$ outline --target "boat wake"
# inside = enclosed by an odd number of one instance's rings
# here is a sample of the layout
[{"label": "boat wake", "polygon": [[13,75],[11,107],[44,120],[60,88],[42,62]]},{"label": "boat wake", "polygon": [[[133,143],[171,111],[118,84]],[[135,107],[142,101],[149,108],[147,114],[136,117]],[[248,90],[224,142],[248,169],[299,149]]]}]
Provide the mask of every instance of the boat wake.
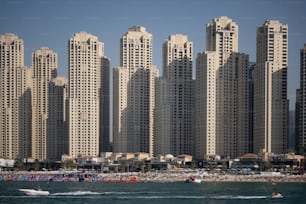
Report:
[{"label": "boat wake", "polygon": [[54,193],[50,195],[57,196],[77,196],[92,195],[100,195],[103,193],[88,191],[76,191],[72,192],[68,192]]},{"label": "boat wake", "polygon": [[[110,192],[101,192],[85,191],[77,190],[79,191],[63,192],[53,193],[51,194],[47,191],[36,190],[32,189],[18,189],[26,195],[31,196],[44,195],[48,195],[52,197],[63,196],[89,196],[100,197],[98,196],[114,197],[118,199],[200,199],[223,200],[250,200],[263,199],[276,198],[273,193],[272,196],[260,195],[165,195],[164,192],[118,192],[114,191]],[[277,197],[278,198],[282,198],[281,194],[279,193],[277,194],[281,195]]]},{"label": "boat wake", "polygon": [[266,196],[243,196],[237,195],[239,196],[224,195],[226,196],[213,196],[210,198],[217,199],[234,199],[241,200],[256,199],[265,199],[270,197]]},{"label": "boat wake", "polygon": [[167,196],[155,195],[153,196],[122,196],[118,198],[123,199],[202,199],[221,200],[248,200],[263,199],[267,199],[272,197],[266,196],[234,196],[230,195],[212,196],[179,196],[181,195],[175,196]]}]

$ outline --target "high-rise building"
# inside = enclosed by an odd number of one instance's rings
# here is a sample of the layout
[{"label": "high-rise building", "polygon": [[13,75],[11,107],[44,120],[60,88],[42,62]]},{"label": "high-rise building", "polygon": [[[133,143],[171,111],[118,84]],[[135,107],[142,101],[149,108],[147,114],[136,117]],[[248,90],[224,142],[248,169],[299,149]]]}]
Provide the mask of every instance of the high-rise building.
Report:
[{"label": "high-rise building", "polygon": [[152,34],[148,33],[144,27],[135,26],[128,28],[128,32],[124,33],[120,41],[120,67],[114,69],[113,72],[113,124],[113,152],[146,152],[152,155],[153,153],[153,134],[155,98],[155,79],[157,75],[157,68],[152,65]]},{"label": "high-rise building", "polygon": [[170,117],[170,109],[171,111],[169,100],[167,100],[169,96],[168,92],[169,90],[167,84],[167,80],[162,77],[162,76],[156,79],[155,90],[155,104],[154,125],[155,125],[154,130],[154,155],[156,156],[161,155],[165,155],[170,153],[170,139],[171,141],[170,132],[170,122],[171,124]]},{"label": "high-rise building", "polygon": [[98,37],[85,32],[81,32],[73,35],[69,40],[69,155],[75,157],[81,154],[94,156],[99,154],[100,122],[100,99],[102,59],[104,55],[104,44],[98,41]]},{"label": "high-rise building", "polygon": [[299,121],[298,136],[297,140],[298,144],[297,143],[298,148],[297,148],[299,153],[305,156],[306,152],[306,44],[304,44],[304,48],[300,50],[300,80],[299,99],[299,110],[295,113],[300,115],[298,117]]},{"label": "high-rise building", "polygon": [[0,110],[0,157],[10,159],[30,157],[31,155],[31,107],[30,74],[31,70],[24,67],[24,42],[15,35],[11,33],[8,33],[0,36]]},{"label": "high-rise building", "polygon": [[248,64],[250,65],[249,68],[249,129],[249,152],[252,153],[253,153],[253,146],[254,148],[253,142],[254,140],[253,135],[254,131],[253,120],[254,100],[254,86],[253,73],[257,63],[251,62]]},{"label": "high-rise building", "polygon": [[102,152],[106,152],[110,151],[110,72],[109,74],[110,66],[110,61],[111,60],[106,57],[102,57],[101,66],[101,78],[100,99],[100,130],[99,151]]},{"label": "high-rise building", "polygon": [[[156,120],[162,120],[156,123],[156,130],[158,134],[155,135],[156,145],[156,154],[171,154],[175,155],[186,154],[192,154],[193,140],[192,116],[193,116],[193,102],[192,98],[193,94],[192,84],[193,86],[192,75],[192,64],[193,44],[188,40],[187,36],[180,34],[170,35],[167,41],[163,43],[163,77],[159,80],[160,84],[159,90],[160,96],[156,96],[156,101],[163,101],[159,108],[155,110],[157,115]],[[163,147],[165,140],[168,147]],[[161,121],[165,122],[162,125]],[[167,108],[170,110],[163,110]]]},{"label": "high-rise building", "polygon": [[200,160],[209,156],[213,156],[217,154],[216,149],[216,118],[217,120],[216,113],[217,106],[216,101],[217,97],[216,82],[217,67],[216,53],[213,51],[207,51],[203,53],[198,53],[196,61],[196,90],[195,88],[196,95],[195,108],[196,106],[195,117],[195,131],[195,157]]},{"label": "high-rise building", "polygon": [[[300,95],[301,90],[299,89],[296,90],[296,94],[295,111],[295,130],[294,147],[295,153],[297,153],[301,154],[300,151],[299,145],[300,129],[300,115],[301,99],[301,93]],[[301,79],[301,76],[300,77]]]},{"label": "high-rise building", "polygon": [[206,29],[206,52],[199,54],[197,59],[196,82],[196,125],[195,141],[196,149],[196,158],[203,158],[216,155],[233,158],[249,152],[249,138],[248,134],[249,116],[249,70],[248,55],[244,54],[238,53],[238,25],[227,17],[222,16],[212,20],[212,22],[207,24]]},{"label": "high-rise building", "polygon": [[49,84],[48,95],[48,105],[49,103],[48,111],[47,134],[48,132],[47,143],[47,158],[50,160],[57,160],[55,161],[61,160],[63,154],[69,155],[69,146],[68,123],[68,82],[67,78],[63,77],[57,77],[52,79]]},{"label": "high-rise building", "polygon": [[287,152],[288,148],[288,113],[287,86],[288,49],[288,26],[276,20],[266,20],[261,27],[257,28],[256,57],[256,66],[254,72],[254,149],[254,153],[260,153],[265,152],[278,154]]},{"label": "high-rise building", "polygon": [[51,135],[49,127],[50,122],[49,113],[49,109],[51,105],[49,99],[50,95],[49,90],[50,83],[57,75],[57,53],[46,47],[42,47],[36,51],[32,54],[32,114],[32,157],[36,159],[49,159],[47,154],[47,150],[48,140],[50,136],[50,141],[54,140],[55,135]]}]

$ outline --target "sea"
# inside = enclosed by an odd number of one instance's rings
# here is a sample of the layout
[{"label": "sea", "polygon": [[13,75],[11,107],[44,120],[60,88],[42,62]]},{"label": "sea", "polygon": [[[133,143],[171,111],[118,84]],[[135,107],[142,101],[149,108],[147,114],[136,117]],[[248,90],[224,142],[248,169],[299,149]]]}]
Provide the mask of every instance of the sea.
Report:
[{"label": "sea", "polygon": [[[297,204],[302,203],[306,203],[306,183],[279,183],[237,182],[203,182],[200,184],[179,182],[157,183],[151,182],[123,183],[83,182],[35,182],[13,181],[2,181],[0,184],[0,203],[3,204],[64,204],[90,204],[94,203],[109,204],[141,204],[145,203],[160,204],[169,204],[173,203],[178,204],[192,204],[201,203],[210,204],[219,203],[217,204],[230,203],[236,204],[243,203],[292,203]],[[24,188],[33,189],[38,187],[51,193],[47,196],[27,196],[18,190]],[[272,192],[280,192],[283,196],[279,198],[272,198]]]}]

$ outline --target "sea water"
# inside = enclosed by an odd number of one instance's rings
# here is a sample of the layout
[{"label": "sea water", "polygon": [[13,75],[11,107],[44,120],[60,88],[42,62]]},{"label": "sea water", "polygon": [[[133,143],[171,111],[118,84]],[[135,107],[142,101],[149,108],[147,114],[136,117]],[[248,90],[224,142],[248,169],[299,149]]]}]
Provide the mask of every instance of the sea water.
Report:
[{"label": "sea water", "polygon": [[[95,182],[91,183],[87,182],[35,182],[8,181],[4,182],[0,182],[0,203],[7,204],[13,203],[24,204],[30,203],[33,204],[37,203],[42,204],[46,203],[51,204],[66,203],[64,204],[92,203],[131,204],[154,203],[158,204],[165,203],[185,204],[202,203],[236,203],[292,203],[296,204],[301,203],[306,203],[306,183],[279,183],[273,184],[269,183],[229,182],[203,182],[199,184],[178,182],[168,183],[107,183]],[[18,190],[22,188],[28,188],[32,189],[39,186],[43,190],[50,191],[50,196],[27,196]],[[272,198],[272,192],[281,192],[283,198]]]}]

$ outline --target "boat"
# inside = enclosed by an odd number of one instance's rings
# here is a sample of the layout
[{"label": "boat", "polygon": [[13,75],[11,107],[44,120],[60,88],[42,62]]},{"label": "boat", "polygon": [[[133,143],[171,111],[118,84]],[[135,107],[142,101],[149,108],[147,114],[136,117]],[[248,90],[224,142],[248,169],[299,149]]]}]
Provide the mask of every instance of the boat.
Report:
[{"label": "boat", "polygon": [[272,194],[272,198],[282,198],[283,197],[281,193],[277,192],[273,192]]},{"label": "boat", "polygon": [[20,189],[18,190],[22,192],[26,195],[33,196],[45,196],[50,195],[49,191],[44,191],[40,189]]},{"label": "boat", "polygon": [[189,178],[185,180],[185,183],[199,183],[197,184],[201,183],[201,179],[199,178],[195,178],[194,176],[190,176]]}]

